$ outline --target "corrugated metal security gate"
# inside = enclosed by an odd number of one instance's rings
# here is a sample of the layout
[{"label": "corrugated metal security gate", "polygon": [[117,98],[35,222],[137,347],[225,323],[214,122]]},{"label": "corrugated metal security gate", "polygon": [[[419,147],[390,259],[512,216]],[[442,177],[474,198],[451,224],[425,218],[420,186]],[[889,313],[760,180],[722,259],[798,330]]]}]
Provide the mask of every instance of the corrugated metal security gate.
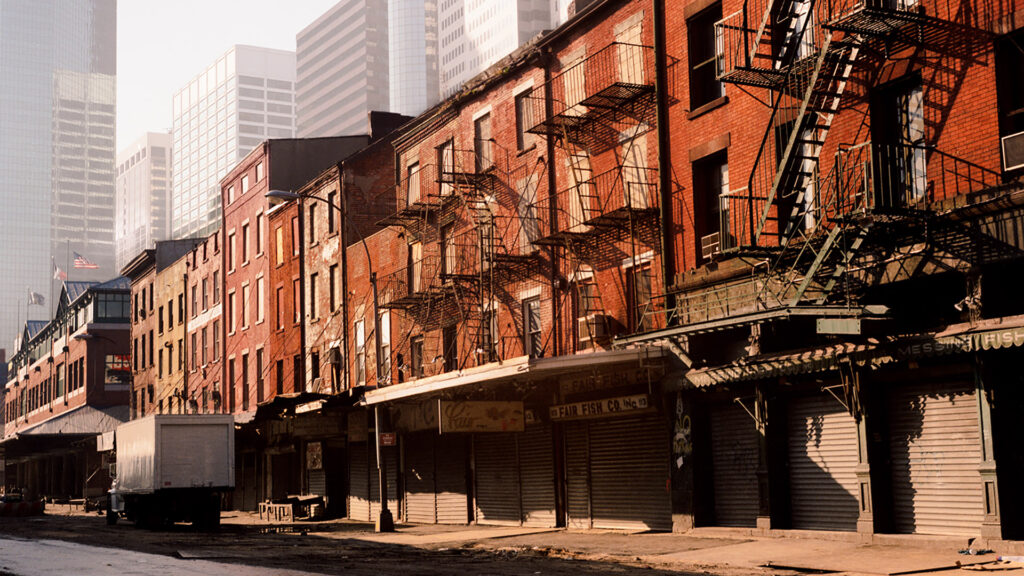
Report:
[{"label": "corrugated metal security gate", "polygon": [[466,524],[469,520],[469,503],[466,479],[467,436],[458,434],[450,434],[437,437],[435,448],[436,460],[436,478],[437,522],[444,524]]},{"label": "corrugated metal security gate", "polygon": [[557,523],[555,508],[555,487],[554,448],[551,427],[547,424],[535,426],[528,426],[524,432],[518,435],[519,474],[521,487],[523,526],[554,527]]},{"label": "corrugated metal security gate", "polygon": [[521,520],[519,475],[516,434],[510,433],[492,433],[473,436],[474,448],[476,487],[475,494],[477,522],[481,524],[512,525],[520,526]]},{"label": "corrugated metal security gate", "polygon": [[857,423],[845,408],[831,395],[821,394],[815,396],[792,398],[789,404],[788,439],[792,523],[794,528],[823,530],[856,531],[859,512],[857,471],[858,457]]},{"label": "corrugated metal security gate", "polygon": [[711,412],[711,431],[715,521],[717,525],[751,527],[755,526],[758,513],[758,486],[756,474],[758,463],[758,438],[755,423],[742,407],[734,403],[717,406]]},{"label": "corrugated metal security gate", "polygon": [[591,509],[593,528],[671,530],[672,526],[670,495],[668,489],[669,473],[668,438],[664,421],[658,417],[597,421],[590,424]]},{"label": "corrugated metal security gate", "polygon": [[973,385],[968,382],[947,382],[906,386],[894,389],[889,397],[890,441],[892,479],[893,519],[896,530],[902,533],[978,535],[984,515],[983,489],[978,469],[981,458],[977,400]]},{"label": "corrugated metal security gate", "polygon": [[370,521],[369,486],[367,443],[350,443],[349,458],[349,502],[348,506],[349,516],[352,520]]},{"label": "corrugated metal security gate", "polygon": [[405,470],[404,480],[405,490],[406,521],[414,523],[436,523],[434,440],[432,433],[407,434],[403,439]]},{"label": "corrugated metal security gate", "polygon": [[[397,521],[399,511],[397,474],[398,470],[396,449],[392,447],[382,448],[384,454],[385,470],[387,486],[388,504],[389,509]],[[376,456],[376,445],[372,442],[367,443],[369,455],[368,479],[370,499],[370,521],[374,521],[378,518],[380,510],[379,480]]]},{"label": "corrugated metal security gate", "polygon": [[566,485],[568,501],[568,526],[574,528],[592,528],[671,530],[672,526],[670,496],[668,491],[669,467],[668,440],[665,424],[659,416],[637,418],[600,420],[587,423],[570,423],[565,427],[566,449]]}]

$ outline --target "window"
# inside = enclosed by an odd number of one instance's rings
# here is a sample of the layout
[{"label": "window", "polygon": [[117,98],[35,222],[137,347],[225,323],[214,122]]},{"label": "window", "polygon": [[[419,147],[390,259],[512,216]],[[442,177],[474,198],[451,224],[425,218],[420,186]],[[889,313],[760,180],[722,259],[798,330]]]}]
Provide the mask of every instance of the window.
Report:
[{"label": "window", "polygon": [[276,296],[275,300],[276,304],[276,323],[275,327],[279,330],[284,328],[284,319],[285,315],[284,310],[284,288],[279,286],[276,290]]},{"label": "window", "polygon": [[329,290],[330,312],[335,312],[338,308],[338,284],[337,279],[338,265],[330,265],[329,272]]},{"label": "window", "polygon": [[164,310],[162,306],[158,309],[158,330],[161,335],[164,331]]},{"label": "window", "polygon": [[[183,347],[184,343],[184,339],[178,339],[177,344],[178,342],[177,350],[178,348],[178,370],[182,372],[184,365],[184,349]],[[215,342],[216,340],[216,331],[215,333]]]},{"label": "window", "polygon": [[444,371],[453,371],[458,369],[458,354],[457,325],[451,325],[443,328],[442,333],[442,339],[444,366]]},{"label": "window", "polygon": [[365,338],[365,324],[363,320],[357,320],[354,325],[355,338],[356,370],[356,386],[366,386],[366,361]]},{"label": "window", "polygon": [[437,148],[437,160],[438,164],[441,168],[442,181],[439,192],[442,197],[451,195],[454,191],[451,181],[451,175],[454,171],[454,144],[453,140],[448,140]]},{"label": "window", "polygon": [[298,354],[293,357],[293,392],[302,391],[304,388],[302,381],[304,376],[303,371],[302,354]]},{"label": "window", "polygon": [[[164,374],[163,375],[164,365],[164,353],[163,349],[157,349],[158,363],[158,378],[162,378]],[[73,385],[73,379],[72,382]]]},{"label": "window", "polygon": [[308,208],[308,227],[309,237],[308,241],[311,246],[317,242],[316,227],[316,204],[310,204]]},{"label": "window", "polygon": [[178,295],[178,323],[182,324],[185,316],[184,309],[184,293]]},{"label": "window", "polygon": [[228,236],[227,251],[227,263],[229,271],[235,270],[235,234],[231,232]]},{"label": "window", "polygon": [[213,305],[220,303],[220,280],[219,271],[215,270],[212,277],[213,287]]},{"label": "window", "polygon": [[207,352],[208,348],[207,327],[204,326],[201,331],[200,363],[204,367],[208,361]]},{"label": "window", "polygon": [[410,346],[410,369],[412,378],[418,378],[422,377],[424,373],[423,369],[424,365],[424,340],[423,336],[417,336],[412,338]]},{"label": "window", "polygon": [[[1024,67],[1024,29],[1019,29],[995,41],[996,86],[999,114],[1000,136],[1006,136],[1024,132],[1024,74],[1020,74]],[[1007,162],[1010,167],[1017,164]]]},{"label": "window", "polygon": [[283,232],[283,228],[280,226],[275,227],[275,265],[279,266],[283,265],[284,261]]},{"label": "window", "polygon": [[474,146],[476,162],[476,172],[483,172],[491,168],[493,164],[492,147],[491,118],[489,112],[479,117],[474,121]]},{"label": "window", "polygon": [[276,360],[276,394],[280,395],[284,393],[284,360]]},{"label": "window", "polygon": [[379,361],[380,367],[380,374],[378,380],[378,386],[390,384],[392,380],[391,375],[391,340],[390,317],[389,312],[381,312],[378,327],[380,331],[381,348]]},{"label": "window", "polygon": [[212,355],[213,361],[218,361],[220,358],[220,320],[214,320],[212,324]]},{"label": "window", "polygon": [[291,222],[292,226],[292,254],[295,256],[299,255],[301,241],[300,228],[299,221],[297,217],[293,217]]},{"label": "window", "polygon": [[226,312],[228,332],[229,334],[234,333],[236,329],[235,314],[235,292],[229,292],[227,302],[227,308]]},{"label": "window", "polygon": [[257,300],[256,305],[257,306],[256,323],[259,324],[265,320],[265,305],[264,277],[257,278],[256,289],[256,296]]},{"label": "window", "polygon": [[872,117],[871,130],[873,161],[875,168],[875,202],[881,206],[911,206],[923,200],[927,189],[924,107],[924,96],[920,75],[914,74],[878,88],[872,96],[870,112]]},{"label": "window", "polygon": [[309,392],[321,392],[322,388],[322,384],[318,381],[320,378],[320,358],[319,351],[313,350],[310,355],[311,365],[310,384],[306,391]]},{"label": "window", "polygon": [[694,162],[692,170],[695,210],[698,216],[695,223],[695,230],[698,243],[696,250],[703,262],[719,251],[723,247],[731,247],[741,240],[733,236],[739,231],[740,222],[735,222],[735,228],[729,210],[729,204],[723,198],[729,191],[727,152],[723,150]]},{"label": "window", "polygon": [[198,284],[193,284],[191,287],[191,306],[192,310],[191,317],[194,318],[198,315],[199,311],[198,306],[199,299],[198,292]]},{"label": "window", "polygon": [[190,369],[194,371],[198,366],[197,362],[198,354],[198,333],[191,333],[191,342],[190,365]]},{"label": "window", "polygon": [[264,386],[265,380],[263,374],[263,349],[261,348],[256,350],[256,365],[255,369],[256,383],[256,392],[257,402],[263,402],[265,398],[265,393]]},{"label": "window", "polygon": [[249,237],[249,224],[244,224],[241,229],[241,260],[243,265],[247,263],[249,259],[248,257]]},{"label": "window", "polygon": [[241,388],[241,402],[243,411],[247,411],[249,408],[249,394],[250,390],[249,383],[249,373],[248,369],[249,361],[249,354],[243,354],[241,358],[241,362],[240,366],[242,383]]},{"label": "window", "polygon": [[250,301],[250,286],[247,284],[243,284],[242,289],[241,314],[240,324],[243,329],[247,328],[249,324],[250,311],[249,307]]},{"label": "window", "polygon": [[722,18],[722,3],[716,3],[691,18],[687,23],[688,33],[689,65],[690,105],[691,111],[724,95],[724,85],[716,78],[717,68],[716,40],[714,24]]},{"label": "window", "polygon": [[520,151],[524,151],[531,147],[534,143],[534,135],[526,131],[534,126],[532,107],[532,88],[528,88],[517,94],[514,101],[515,109],[517,148]]},{"label": "window", "polygon": [[297,324],[302,321],[301,290],[301,282],[298,278],[293,281],[293,322]]},{"label": "window", "polygon": [[418,162],[411,162],[406,168],[407,198],[406,206],[412,206],[420,202],[421,196],[420,166]]},{"label": "window", "polygon": [[173,299],[167,301],[166,312],[167,310],[167,317],[168,329],[174,326],[173,315]]},{"label": "window", "polygon": [[315,321],[318,317],[318,301],[317,296],[318,278],[318,274],[315,273],[310,275],[309,295],[310,297],[309,303],[310,319]]},{"label": "window", "polygon": [[596,315],[600,312],[597,286],[592,280],[577,282],[575,285],[574,298],[574,306],[576,322],[576,333],[577,343],[582,349],[592,346],[596,338],[601,335],[598,331],[604,325],[598,324]]},{"label": "window", "polygon": [[235,392],[236,388],[236,376],[235,361],[232,357],[228,362],[228,379],[225,385],[228,397],[227,400],[229,413],[234,413],[236,405],[236,396]]},{"label": "window", "polygon": [[250,184],[249,182],[249,178],[248,174],[244,174],[241,179],[241,193],[244,194],[248,192]]},{"label": "window", "polygon": [[456,269],[457,258],[456,257],[454,240],[453,236],[454,224],[450,223],[440,227],[440,237],[441,257],[440,268],[441,274],[446,275],[453,274]]},{"label": "window", "polygon": [[256,226],[255,249],[257,256],[262,255],[264,251],[264,215],[261,213],[256,215]]},{"label": "window", "polygon": [[543,356],[543,346],[541,332],[541,310],[539,297],[534,297],[524,301],[523,306],[524,332],[525,339],[524,348],[525,354],[533,358],[539,358]]},{"label": "window", "polygon": [[336,231],[336,219],[335,210],[333,207],[337,206],[337,192],[332,191],[327,194],[327,222],[328,234],[334,234]]},{"label": "window", "polygon": [[235,198],[235,190],[233,185],[232,185],[228,187],[227,192],[227,202],[229,205],[233,203]]},{"label": "window", "polygon": [[422,262],[422,244],[418,242],[409,243],[408,264],[408,281],[409,291],[412,293],[421,292]]},{"label": "window", "polygon": [[649,320],[647,314],[650,310],[652,301],[651,294],[651,263],[645,263],[628,269],[629,282],[627,286],[627,299],[630,308],[629,329],[634,332],[643,332],[649,329]]},{"label": "window", "polygon": [[155,343],[154,332],[153,330],[149,330],[149,366],[152,367],[155,361],[154,356]]},{"label": "window", "polygon": [[208,291],[209,279],[205,277],[202,280],[202,310],[205,311],[209,309]]},{"label": "window", "polygon": [[264,177],[264,165],[262,161],[257,162],[255,169],[255,181],[258,182],[262,181]]}]

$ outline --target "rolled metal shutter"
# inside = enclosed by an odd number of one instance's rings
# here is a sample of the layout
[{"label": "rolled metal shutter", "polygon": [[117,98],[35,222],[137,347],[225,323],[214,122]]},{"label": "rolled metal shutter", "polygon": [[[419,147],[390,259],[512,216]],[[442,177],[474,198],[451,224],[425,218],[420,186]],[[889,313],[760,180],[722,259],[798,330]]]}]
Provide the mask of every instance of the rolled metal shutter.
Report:
[{"label": "rolled metal shutter", "polygon": [[581,529],[591,529],[590,516],[589,449],[589,438],[587,425],[583,423],[567,423],[564,429],[565,437],[565,445],[567,508],[567,527]]},{"label": "rolled metal shutter", "polygon": [[405,487],[405,520],[412,523],[437,523],[436,513],[434,437],[433,433],[419,433],[406,436],[403,440],[405,467],[404,483]]},{"label": "rolled metal shutter", "polygon": [[529,426],[518,438],[519,471],[520,477],[523,526],[552,527],[557,526],[555,494],[554,444],[550,425]]},{"label": "rolled metal shutter", "polygon": [[756,474],[758,463],[758,438],[754,420],[737,404],[728,404],[715,407],[712,412],[711,425],[712,459],[714,486],[714,505],[716,525],[727,526],[755,527],[758,513],[758,486]]},{"label": "rolled metal shutter", "polygon": [[818,395],[809,397],[792,398],[789,405],[788,433],[792,522],[795,529],[855,531],[859,514],[858,483],[856,472],[858,459],[857,423],[845,408],[831,395]]},{"label": "rolled metal shutter", "polygon": [[[389,511],[396,520],[399,516],[397,472],[398,468],[396,447],[383,447]],[[369,454],[369,483],[370,505],[370,521],[375,521],[379,516],[380,510],[379,475],[376,458],[376,446],[372,443],[368,443],[367,447]]]},{"label": "rolled metal shutter", "polygon": [[449,434],[437,437],[436,450],[436,478],[437,522],[444,524],[467,524],[469,520],[469,504],[466,481],[466,436]]},{"label": "rolled metal shutter", "polygon": [[949,382],[906,386],[895,389],[889,396],[890,444],[894,524],[897,532],[910,533],[971,536],[979,534],[984,515],[983,487],[978,469],[981,459],[977,398],[971,383]]},{"label": "rolled metal shutter", "polygon": [[308,470],[308,493],[316,495],[325,496],[326,494],[326,477],[325,470],[321,469],[316,469]]},{"label": "rolled metal shutter", "polygon": [[594,421],[590,423],[590,467],[592,524],[594,528],[672,530],[671,501],[668,489],[669,469],[668,438],[664,420],[655,416],[651,417]]},{"label": "rolled metal shutter", "polygon": [[478,434],[473,437],[476,487],[475,491],[476,521],[481,524],[519,526],[521,522],[519,475],[516,452],[516,433],[493,433],[491,434]]},{"label": "rolled metal shutter", "polygon": [[367,443],[351,443],[349,451],[349,502],[348,506],[349,516],[352,520],[370,521],[370,503]]}]

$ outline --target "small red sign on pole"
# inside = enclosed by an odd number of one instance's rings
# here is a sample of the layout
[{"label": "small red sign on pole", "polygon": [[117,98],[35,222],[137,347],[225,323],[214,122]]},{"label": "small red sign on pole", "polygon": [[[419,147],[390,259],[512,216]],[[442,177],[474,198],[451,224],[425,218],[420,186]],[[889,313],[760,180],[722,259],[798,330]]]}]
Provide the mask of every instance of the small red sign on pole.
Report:
[{"label": "small red sign on pole", "polygon": [[393,432],[380,432],[380,446],[396,446],[396,434]]}]

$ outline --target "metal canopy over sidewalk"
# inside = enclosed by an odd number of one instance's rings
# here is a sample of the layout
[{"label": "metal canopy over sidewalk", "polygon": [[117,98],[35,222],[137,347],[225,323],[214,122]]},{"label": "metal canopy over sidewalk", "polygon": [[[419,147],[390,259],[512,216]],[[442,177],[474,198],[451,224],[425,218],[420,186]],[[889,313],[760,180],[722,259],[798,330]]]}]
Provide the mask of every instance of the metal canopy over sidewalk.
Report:
[{"label": "metal canopy over sidewalk", "polygon": [[31,437],[35,438],[48,437],[84,437],[95,436],[115,429],[118,425],[127,421],[129,417],[129,408],[125,406],[116,406],[104,408],[98,408],[88,405],[82,405],[33,426],[3,439],[0,444],[8,443],[17,439]]},{"label": "metal canopy over sidewalk", "polygon": [[731,382],[752,380],[784,375],[812,373],[837,369],[840,362],[850,361],[881,365],[904,359],[1024,346],[1024,315],[980,321],[976,323],[965,323],[952,325],[941,331],[914,337],[896,337],[881,341],[872,339],[864,343],[842,343],[777,354],[767,354],[746,358],[722,365],[688,371],[683,377],[682,383],[698,387],[704,387]]},{"label": "metal canopy over sidewalk", "polygon": [[555,376],[594,368],[659,359],[668,356],[661,346],[650,346],[645,348],[599,351],[547,358],[516,357],[502,362],[448,373],[369,391],[365,394],[364,401],[365,405],[373,405],[415,396],[433,394],[480,383],[498,383]]}]

